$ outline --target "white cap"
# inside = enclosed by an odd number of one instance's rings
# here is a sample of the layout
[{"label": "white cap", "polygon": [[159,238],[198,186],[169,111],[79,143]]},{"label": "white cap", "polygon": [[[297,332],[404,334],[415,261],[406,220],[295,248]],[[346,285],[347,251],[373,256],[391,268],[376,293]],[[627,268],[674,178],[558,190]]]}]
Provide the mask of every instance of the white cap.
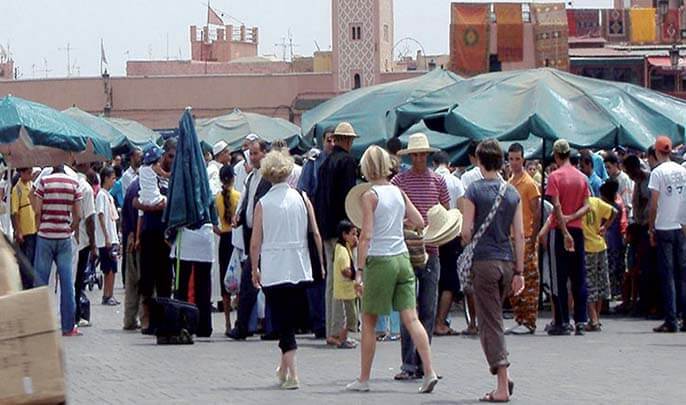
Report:
[{"label": "white cap", "polygon": [[251,133],[247,135],[245,139],[250,142],[253,142],[259,140],[260,138],[257,134],[253,133]]},{"label": "white cap", "polygon": [[212,149],[212,152],[215,156],[219,154],[229,147],[228,146],[228,145],[225,141],[221,140],[214,144],[214,145]]}]

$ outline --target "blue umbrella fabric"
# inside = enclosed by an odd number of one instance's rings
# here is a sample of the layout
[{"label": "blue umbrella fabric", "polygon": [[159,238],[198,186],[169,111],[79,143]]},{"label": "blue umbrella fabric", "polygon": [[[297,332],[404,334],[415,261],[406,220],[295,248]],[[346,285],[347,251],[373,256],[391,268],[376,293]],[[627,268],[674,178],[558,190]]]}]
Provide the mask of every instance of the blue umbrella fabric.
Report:
[{"label": "blue umbrella fabric", "polygon": [[212,222],[216,215],[213,198],[210,192],[208,177],[200,143],[196,134],[194,122],[190,108],[186,108],[182,116],[179,125],[179,134],[177,147],[167,194],[167,206],[164,212],[164,221],[167,227],[167,232],[171,233],[181,227],[188,227],[192,229],[196,229],[204,224]]},{"label": "blue umbrella fabric", "polygon": [[97,133],[66,115],[45,105],[9,95],[0,100],[0,151],[8,162],[16,167],[25,167],[39,165],[49,165],[66,162],[72,153],[77,161],[85,162],[110,159],[111,151],[108,142],[100,137]]}]

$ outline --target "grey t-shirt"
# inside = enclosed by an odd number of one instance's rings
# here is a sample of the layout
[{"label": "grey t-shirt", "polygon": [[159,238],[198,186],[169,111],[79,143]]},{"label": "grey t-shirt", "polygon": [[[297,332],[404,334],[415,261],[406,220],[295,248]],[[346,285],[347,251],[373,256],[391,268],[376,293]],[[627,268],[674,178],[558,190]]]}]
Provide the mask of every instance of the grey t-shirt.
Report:
[{"label": "grey t-shirt", "polygon": [[[487,260],[514,261],[510,230],[517,207],[520,201],[520,197],[515,187],[508,185],[503,199],[494,219],[478,243],[474,251],[473,261]],[[467,190],[465,197],[475,205],[475,217],[473,235],[478,231],[495,202],[502,180],[498,179],[490,180],[483,179],[472,183]]]}]

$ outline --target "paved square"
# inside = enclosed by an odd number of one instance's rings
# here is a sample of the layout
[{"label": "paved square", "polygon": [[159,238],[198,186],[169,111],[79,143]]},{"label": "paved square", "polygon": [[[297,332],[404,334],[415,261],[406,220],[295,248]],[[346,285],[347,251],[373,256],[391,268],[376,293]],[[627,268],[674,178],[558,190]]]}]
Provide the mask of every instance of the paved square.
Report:
[{"label": "paved square", "polygon": [[[304,337],[299,339],[298,363],[302,386],[300,390],[285,392],[277,388],[274,372],[279,352],[276,342],[262,342],[257,338],[243,342],[232,342],[223,337],[223,319],[220,313],[214,315],[215,335],[209,339],[197,339],[193,346],[156,346],[154,338],[121,330],[122,307],[99,306],[100,291],[91,293],[93,327],[82,329],[84,336],[64,339],[69,404],[249,403],[348,404],[470,404],[493,387],[494,380],[489,374],[478,340],[461,337],[436,337],[432,346],[437,370],[444,377],[432,395],[415,394],[420,383],[393,382],[391,377],[398,371],[400,351],[399,342],[382,343],[377,346],[371,394],[345,393],[342,388],[359,373],[359,350],[328,349],[323,342]],[[663,403],[682,404],[686,402],[685,368],[686,352],[686,333],[660,335],[650,332],[659,322],[629,319],[605,318],[602,332],[579,337],[548,337],[539,332],[533,337],[508,337],[512,377],[516,382],[514,402],[525,404],[573,403],[623,403],[630,404]],[[123,298],[123,291],[118,290],[115,295]]]}]

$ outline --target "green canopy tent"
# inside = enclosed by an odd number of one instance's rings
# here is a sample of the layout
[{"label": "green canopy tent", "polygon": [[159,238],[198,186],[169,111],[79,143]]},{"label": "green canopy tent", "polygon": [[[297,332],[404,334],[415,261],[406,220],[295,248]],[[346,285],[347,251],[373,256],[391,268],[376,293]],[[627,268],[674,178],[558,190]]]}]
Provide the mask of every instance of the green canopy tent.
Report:
[{"label": "green canopy tent", "polygon": [[113,154],[127,154],[134,148],[143,149],[146,145],[154,144],[159,137],[157,133],[135,121],[118,118],[111,118],[93,115],[76,107],[71,107],[63,112],[82,124],[97,132],[101,137],[109,142]]},{"label": "green canopy tent", "polygon": [[45,105],[9,95],[0,100],[0,152],[8,163],[15,167],[47,166],[74,160],[78,162],[89,162],[110,159],[111,155],[109,144],[94,131],[66,115]]},{"label": "green canopy tent", "polygon": [[301,129],[296,125],[284,119],[265,116],[260,114],[244,112],[236,109],[229,114],[212,118],[196,120],[195,127],[199,140],[210,148],[217,142],[222,140],[228,143],[231,150],[240,150],[246,136],[252,133],[256,134],[261,138],[271,142],[282,138],[292,150],[300,144]]},{"label": "green canopy tent", "polygon": [[415,123],[432,116],[430,123],[440,123],[432,129],[473,139],[496,138],[503,141],[526,140],[531,136],[552,141],[562,138],[567,139],[572,146],[579,148],[610,148],[618,145],[646,151],[657,135],[666,134],[676,145],[685,142],[686,102],[636,85],[587,78],[548,68],[527,70],[491,73],[464,80],[398,107],[395,134],[402,134]]},{"label": "green canopy tent", "polygon": [[314,139],[320,140],[326,128],[334,126],[343,121],[350,122],[360,137],[355,141],[352,153],[359,157],[370,144],[382,145],[393,136],[392,130],[394,126],[395,114],[395,107],[416,99],[436,90],[444,88],[462,80],[462,78],[450,72],[438,69],[418,77],[357,89],[336,97],[303,114],[302,120],[305,148],[312,147]]}]

